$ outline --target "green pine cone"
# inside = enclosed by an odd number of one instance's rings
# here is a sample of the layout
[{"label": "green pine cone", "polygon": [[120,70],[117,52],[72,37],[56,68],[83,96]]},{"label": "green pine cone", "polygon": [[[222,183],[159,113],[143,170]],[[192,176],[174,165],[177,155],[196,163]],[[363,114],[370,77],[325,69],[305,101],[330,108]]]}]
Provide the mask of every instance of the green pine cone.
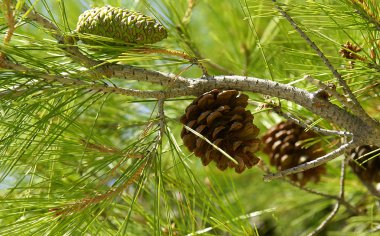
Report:
[{"label": "green pine cone", "polygon": [[[167,37],[167,32],[163,25],[162,25],[156,20],[141,13],[116,7],[106,6],[107,7],[94,8],[86,11],[79,16],[76,31],[81,34],[92,34],[115,39],[126,43],[137,44],[151,44],[162,40]],[[80,37],[83,42],[89,44],[100,44],[86,37]],[[118,44],[116,43],[106,43],[109,44]]]}]

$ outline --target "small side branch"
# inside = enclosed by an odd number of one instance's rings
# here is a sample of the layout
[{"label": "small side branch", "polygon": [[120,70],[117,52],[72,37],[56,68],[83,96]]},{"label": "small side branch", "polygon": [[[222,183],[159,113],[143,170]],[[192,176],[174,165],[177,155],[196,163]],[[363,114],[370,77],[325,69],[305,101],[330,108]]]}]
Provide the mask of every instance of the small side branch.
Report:
[{"label": "small side branch", "polygon": [[298,119],[287,113],[284,113],[281,109],[280,107],[273,107],[273,111],[281,116],[282,116],[287,119],[292,121],[298,125],[306,129],[310,129],[320,134],[330,136],[328,135],[333,135],[346,136],[351,137],[352,135],[352,133],[344,131],[330,130],[324,129],[314,126],[311,127]]},{"label": "small side branch", "polygon": [[159,99],[158,102],[157,107],[158,105],[158,114],[159,120],[160,132],[159,134],[161,137],[160,139],[162,140],[162,137],[164,135],[165,131],[165,121],[164,104],[164,99]]},{"label": "small side branch", "polygon": [[[340,207],[341,202],[339,200],[335,205],[333,210],[332,211],[327,217],[314,231],[307,235],[310,236],[314,236],[319,234],[327,225],[333,218],[338,212]],[[339,198],[343,200],[344,200],[344,188],[345,174],[346,162],[344,158],[341,163],[341,167],[340,184],[340,189]]]},{"label": "small side branch", "polygon": [[202,75],[205,76],[209,76],[207,69],[204,66],[198,59],[198,58],[190,56],[190,55],[184,52],[179,51],[175,50],[168,49],[154,48],[139,48],[141,49],[136,49],[131,51],[146,53],[164,54],[179,57],[189,61],[192,65],[197,65],[202,72]]},{"label": "small side branch", "polygon": [[188,0],[188,6],[186,11],[182,19],[182,23],[185,25],[187,25],[189,23],[193,10],[197,3],[197,0]]},{"label": "small side branch", "polygon": [[[2,66],[5,68],[13,70],[38,77],[49,83],[53,83],[55,82],[65,86],[74,86],[78,88],[86,89],[90,91],[97,92],[111,93],[123,95],[132,96],[143,98],[155,98],[160,99],[165,98],[182,96],[191,94],[192,90],[188,88],[184,88],[172,89],[170,91],[152,90],[141,90],[125,88],[121,88],[113,86],[107,84],[95,83],[90,83],[83,80],[73,79],[69,77],[58,75],[42,74],[41,72],[30,69],[22,65],[13,63],[9,61],[5,61]],[[18,96],[23,94],[23,92],[28,92],[28,88],[22,86],[8,90],[0,91],[0,97],[13,96]]]},{"label": "small side branch", "polygon": [[344,199],[343,199],[338,196],[333,195],[317,191],[303,186],[301,186],[289,180],[285,179],[283,180],[298,188],[302,190],[311,194],[317,195],[325,198],[332,199],[336,200],[336,201],[340,202],[340,204],[344,206],[351,212],[356,215],[360,214],[359,210],[357,209],[352,205]]},{"label": "small side branch", "polygon": [[275,8],[280,12],[282,16],[286,18],[287,20],[292,26],[300,35],[314,50],[323,61],[324,63],[332,73],[339,83],[343,88],[344,92],[349,96],[354,105],[349,107],[351,110],[357,114],[362,114],[360,115],[366,116],[370,119],[371,119],[361,106],[360,104],[341,75],[334,67],[329,60],[319,48],[307,35],[297,24],[286,12],[283,8],[278,5],[276,0],[272,0],[275,4]]},{"label": "small side branch", "polygon": [[377,30],[380,30],[380,20],[371,10],[367,4],[366,1],[358,0],[351,0],[352,4],[356,7],[357,7],[357,13],[360,15],[369,22],[374,24]]},{"label": "small side branch", "polygon": [[55,216],[66,216],[72,214],[76,212],[79,212],[89,207],[93,206],[106,200],[114,197],[118,195],[129,186],[135,182],[137,181],[137,180],[142,174],[147,163],[148,162],[143,162],[137,170],[133,173],[131,173],[131,175],[126,182],[115,188],[110,189],[106,192],[102,194],[95,195],[94,197],[87,197],[62,207],[63,208],[56,208],[50,209],[50,211],[55,213]]},{"label": "small side branch", "polygon": [[4,44],[5,44],[9,43],[14,33],[15,29],[15,20],[11,2],[11,0],[4,0],[3,2],[5,10],[4,14],[7,21],[8,29],[6,34],[4,38]]},{"label": "small side branch", "polygon": [[324,90],[333,96],[343,105],[351,109],[352,108],[352,104],[348,102],[346,98],[335,90],[330,88],[329,86],[325,84],[321,81],[314,78],[309,75],[307,75],[302,79],[304,79],[310,83],[315,85]]},{"label": "small side branch", "polygon": [[316,167],[332,160],[345,152],[346,150],[355,146],[355,144],[352,139],[351,141],[347,143],[342,145],[342,146],[327,154],[312,161],[299,165],[295,167],[284,170],[277,173],[271,174],[264,176],[264,181],[270,181],[274,179],[280,178],[288,175],[298,173]]},{"label": "small side branch", "polygon": [[[14,14],[12,9],[11,0],[4,0],[3,3],[4,6],[3,7],[4,15],[7,22],[8,28],[3,40],[4,44],[8,44],[10,42],[15,30],[15,23]],[[2,64],[5,59],[5,57],[4,53],[0,52],[0,65]]]},{"label": "small side branch", "polygon": [[318,233],[322,231],[333,218],[338,212],[338,211],[340,207],[340,203],[338,202],[337,202],[334,207],[334,208],[330,214],[327,217],[314,231],[307,235],[309,236],[313,236],[318,235]]},{"label": "small side branch", "polygon": [[[33,7],[31,8],[26,7],[28,6],[24,6],[23,9],[22,9],[25,14],[26,17],[42,26],[47,29],[54,32],[59,32],[59,28],[56,25],[46,18],[38,13],[34,11]],[[58,36],[56,33],[55,36]]]}]

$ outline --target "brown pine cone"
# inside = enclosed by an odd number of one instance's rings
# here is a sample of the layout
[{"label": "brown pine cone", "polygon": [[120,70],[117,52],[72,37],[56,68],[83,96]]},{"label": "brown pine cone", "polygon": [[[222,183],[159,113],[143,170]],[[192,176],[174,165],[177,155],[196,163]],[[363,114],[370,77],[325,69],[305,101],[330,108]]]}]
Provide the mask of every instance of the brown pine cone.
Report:
[{"label": "brown pine cone", "polygon": [[[266,134],[262,138],[264,145],[264,153],[269,154],[270,164],[274,166],[279,170],[283,170],[288,169],[313,160],[324,155],[325,153],[321,148],[320,144],[316,143],[310,146],[305,146],[305,140],[317,137],[317,134],[312,131],[305,132],[304,128],[290,121],[280,123],[268,130]],[[297,174],[289,175],[289,178],[295,182],[298,182],[302,187],[311,180],[315,182],[319,182],[321,174],[326,172],[325,164],[320,166],[316,167]]]},{"label": "brown pine cone", "polygon": [[380,148],[372,145],[363,145],[351,150],[350,161],[349,159],[349,164],[353,171],[362,181],[370,184],[373,183],[380,183]]},{"label": "brown pine cone", "polygon": [[234,168],[237,173],[243,172],[246,168],[250,168],[259,162],[259,158],[253,154],[259,149],[260,140],[256,138],[260,130],[253,124],[253,116],[250,111],[244,110],[248,103],[248,96],[235,90],[230,90],[222,91],[215,89],[196,98],[186,109],[185,113],[180,120],[183,124],[200,134],[212,143],[227,153],[237,161],[237,165],[215,148],[204,140],[185,128],[182,129],[181,136],[185,146],[197,156],[201,158],[203,165],[208,165],[211,161],[215,161],[217,166],[221,170],[225,170],[227,167]]},{"label": "brown pine cone", "polygon": [[358,55],[356,54],[362,50],[358,45],[353,44],[350,42],[346,42],[339,51],[339,52],[343,58],[357,60],[355,59],[360,59],[362,58]]}]

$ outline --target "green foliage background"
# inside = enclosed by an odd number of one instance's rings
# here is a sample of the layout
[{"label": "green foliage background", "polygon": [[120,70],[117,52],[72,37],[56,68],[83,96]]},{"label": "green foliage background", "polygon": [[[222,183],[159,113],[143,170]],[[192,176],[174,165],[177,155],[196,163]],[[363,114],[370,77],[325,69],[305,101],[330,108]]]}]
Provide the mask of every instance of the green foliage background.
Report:
[{"label": "green foliage background", "polygon": [[[0,69],[0,84],[2,91],[25,83],[31,84],[25,93],[2,97],[0,107],[0,235],[183,235],[190,234],[215,235],[297,235],[309,233],[321,223],[333,208],[334,200],[311,194],[280,180],[266,183],[262,181],[263,172],[257,167],[238,175],[231,170],[221,172],[212,164],[203,168],[200,160],[183,148],[179,135],[181,128],[179,118],[193,98],[178,98],[165,101],[165,111],[167,124],[162,144],[158,143],[157,101],[112,94],[94,93],[80,87],[51,85],[39,79],[39,73],[26,74]],[[188,5],[186,0],[119,1],[62,0],[58,1],[40,0],[32,2],[38,11],[57,24],[62,31],[68,34],[74,30],[78,16],[91,7],[109,5],[137,10],[157,18],[168,28],[169,37],[154,47],[180,50],[202,59],[212,75],[237,74],[269,79],[314,91],[319,89],[301,79],[306,73],[325,82],[335,82],[334,78],[320,59],[307,44],[276,11],[270,0],[198,0],[188,23],[182,21]],[[379,70],[368,66],[369,62],[378,67],[380,53],[378,45],[379,31],[358,13],[350,0],[332,0],[306,1],[291,0],[283,2],[287,11],[301,26],[341,72],[367,111],[379,120],[379,85]],[[90,81],[95,78],[84,72],[83,67],[66,56],[61,47],[47,30],[25,18],[19,10],[17,17],[19,24],[10,44],[0,48],[8,57],[42,73],[63,74],[82,80]],[[346,184],[346,200],[366,212],[355,216],[343,207],[321,235],[364,235],[379,224],[377,200],[369,194],[349,169]],[[87,45],[78,45],[92,57],[190,77],[201,77],[201,71],[184,60],[167,56],[132,53],[127,48],[103,46],[94,50]],[[257,107],[269,101],[267,97],[249,92],[251,104],[247,107],[255,114],[255,123],[263,132],[283,118]],[[328,171],[319,184],[308,184],[310,188],[334,195],[339,193],[340,160],[328,163]],[[340,57],[338,50],[348,40],[363,47],[360,53],[368,62],[356,61],[353,69],[348,67],[348,61]],[[321,127],[332,128],[330,124],[291,102],[281,101],[283,109],[302,119],[316,121]],[[143,89],[159,88],[146,83],[103,78],[103,82],[123,87]],[[334,137],[321,137],[327,149],[335,147]],[[1,38],[6,34],[7,26],[3,13],[0,18]],[[379,18],[379,4],[368,0],[370,7]],[[376,54],[375,58],[369,57],[372,46]],[[112,188],[121,190],[113,195]],[[268,157],[258,154],[266,162]],[[129,185],[131,177],[136,181]]]}]

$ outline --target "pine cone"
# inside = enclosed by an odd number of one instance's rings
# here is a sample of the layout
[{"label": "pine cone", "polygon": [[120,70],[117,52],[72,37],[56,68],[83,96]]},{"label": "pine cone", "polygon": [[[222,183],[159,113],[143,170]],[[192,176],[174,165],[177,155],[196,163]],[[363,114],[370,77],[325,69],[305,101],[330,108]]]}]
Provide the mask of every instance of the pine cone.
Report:
[{"label": "pine cone", "polygon": [[[167,37],[167,32],[163,25],[162,25],[154,19],[141,13],[126,9],[108,6],[104,7],[94,8],[86,11],[79,16],[76,31],[82,34],[90,34],[117,39],[126,43],[143,44],[149,44],[157,42]],[[88,38],[82,37],[82,41],[88,44],[97,44],[95,41]]]},{"label": "pine cone", "polygon": [[[280,123],[269,130],[267,132],[262,138],[264,145],[264,153],[268,154],[270,159],[270,164],[274,166],[279,170],[285,170],[313,160],[324,155],[326,153],[321,149],[320,144],[314,144],[305,148],[305,140],[317,137],[317,134],[312,131],[305,132],[302,127],[290,121]],[[303,186],[311,180],[315,182],[319,182],[321,174],[325,173],[327,168],[323,165],[307,170],[303,172],[295,174],[289,176],[289,178]]]},{"label": "pine cone", "polygon": [[380,148],[372,145],[363,145],[351,150],[351,159],[349,160],[349,164],[353,171],[362,181],[370,184],[373,183],[380,183]]},{"label": "pine cone", "polygon": [[215,89],[202,95],[194,100],[186,109],[185,113],[180,120],[183,124],[199,133],[227,153],[237,161],[237,165],[219,151],[204,140],[185,128],[182,129],[181,136],[185,146],[197,156],[201,158],[204,166],[208,165],[211,161],[215,161],[219,170],[225,170],[227,167],[234,168],[237,173],[243,172],[246,168],[250,168],[259,162],[259,158],[253,154],[259,149],[260,140],[256,138],[260,130],[253,124],[253,116],[250,111],[244,110],[248,103],[248,96],[235,90],[220,91]]},{"label": "pine cone", "polygon": [[343,58],[357,60],[355,59],[360,59],[362,58],[358,55],[356,54],[362,50],[358,45],[355,45],[350,42],[346,42],[343,46],[339,51],[339,52]]}]

